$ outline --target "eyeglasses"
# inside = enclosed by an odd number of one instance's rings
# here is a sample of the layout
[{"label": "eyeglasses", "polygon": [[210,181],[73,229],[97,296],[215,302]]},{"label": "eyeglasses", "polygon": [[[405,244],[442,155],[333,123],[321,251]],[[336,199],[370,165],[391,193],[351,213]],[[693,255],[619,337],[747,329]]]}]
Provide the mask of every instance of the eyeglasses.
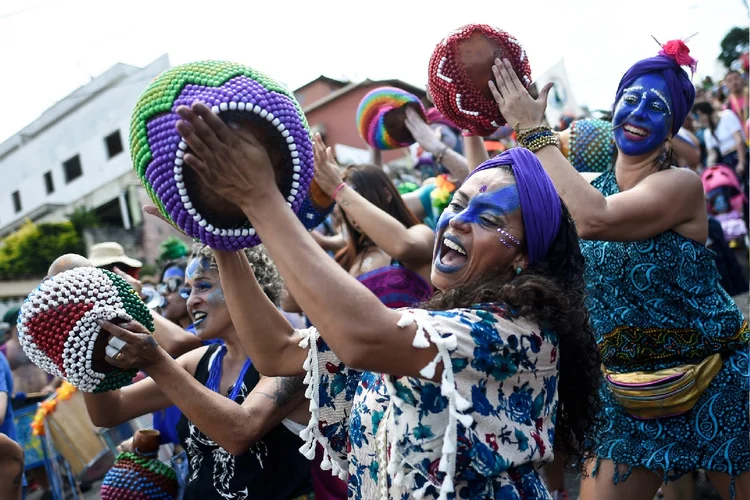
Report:
[{"label": "eyeglasses", "polygon": [[165,281],[160,284],[157,288],[160,294],[172,293],[180,291],[182,296],[182,290],[179,288],[184,284],[184,280],[178,277],[171,277]]}]

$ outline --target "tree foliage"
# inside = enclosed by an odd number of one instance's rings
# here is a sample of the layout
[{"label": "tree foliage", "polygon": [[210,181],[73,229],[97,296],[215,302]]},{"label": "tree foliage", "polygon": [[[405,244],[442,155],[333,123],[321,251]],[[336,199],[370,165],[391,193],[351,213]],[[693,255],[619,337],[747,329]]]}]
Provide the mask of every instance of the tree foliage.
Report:
[{"label": "tree foliage", "polygon": [[84,206],[80,206],[72,210],[74,211],[66,215],[67,218],[72,224],[81,239],[85,229],[98,227],[99,223],[99,218],[95,211]]},{"label": "tree foliage", "polygon": [[0,278],[6,279],[26,277],[38,277],[45,276],[49,266],[57,257],[66,253],[85,253],[84,243],[71,222],[35,224],[28,220],[18,230],[4,238],[0,244]]},{"label": "tree foliage", "polygon": [[748,39],[750,36],[750,29],[746,27],[744,28],[734,27],[724,37],[721,42],[721,52],[718,58],[726,68],[730,68],[731,64],[741,56],[748,48]]}]

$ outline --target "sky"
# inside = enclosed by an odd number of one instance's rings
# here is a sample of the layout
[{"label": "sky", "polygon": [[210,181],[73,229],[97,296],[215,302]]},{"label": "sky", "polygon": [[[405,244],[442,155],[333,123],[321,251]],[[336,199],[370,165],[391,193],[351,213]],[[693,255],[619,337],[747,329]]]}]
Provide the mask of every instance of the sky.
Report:
[{"label": "sky", "polygon": [[693,56],[699,61],[698,77],[717,74],[715,62],[721,39],[734,25],[747,26],[748,11],[744,0],[645,0],[622,1],[584,0],[537,0],[529,2],[495,0],[433,1],[276,0],[259,2],[250,0],[129,0],[125,3],[96,0],[0,0],[0,95],[5,96],[3,118],[0,122],[0,141],[5,140],[39,116],[45,109],[119,62],[142,67],[166,53],[173,65],[204,59],[229,60],[257,68],[294,89],[321,75],[339,79],[399,79],[424,88],[429,58],[435,45],[451,30],[468,23],[488,23],[513,34],[527,49],[534,77],[563,59],[576,101],[593,109],[609,108],[620,76],[636,60],[653,55],[659,50],[652,36],[661,42],[696,34],[689,42]]}]

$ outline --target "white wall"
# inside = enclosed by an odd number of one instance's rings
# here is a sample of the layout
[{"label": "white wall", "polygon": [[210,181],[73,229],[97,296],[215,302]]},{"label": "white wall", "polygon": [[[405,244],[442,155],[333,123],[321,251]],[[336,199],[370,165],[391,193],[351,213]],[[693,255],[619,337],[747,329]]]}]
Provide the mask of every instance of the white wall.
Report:
[{"label": "white wall", "polygon": [[[164,56],[147,67],[121,79],[96,96],[86,92],[88,86],[69,96],[67,100],[81,101],[81,105],[71,110],[33,138],[0,160],[0,229],[17,221],[45,204],[76,204],[84,198],[88,206],[96,206],[115,198],[121,186],[138,179],[132,170],[129,153],[128,134],[131,113],[137,99],[155,76],[169,67],[168,59]],[[63,162],[78,154],[80,159],[82,175],[69,183],[65,183]],[[123,151],[109,160],[105,139],[110,134],[119,129]],[[52,194],[46,194],[44,176],[46,171],[51,171],[55,190]],[[21,212],[15,212],[12,199],[12,192],[20,190],[22,207]]]}]

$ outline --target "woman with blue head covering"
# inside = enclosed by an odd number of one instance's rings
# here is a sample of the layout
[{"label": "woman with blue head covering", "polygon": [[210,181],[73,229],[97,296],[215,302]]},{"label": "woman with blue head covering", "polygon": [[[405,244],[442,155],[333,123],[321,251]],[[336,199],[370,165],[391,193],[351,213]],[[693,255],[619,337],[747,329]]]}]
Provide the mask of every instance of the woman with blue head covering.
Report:
[{"label": "woman with blue head covering", "polygon": [[582,481],[581,499],[652,499],[662,482],[704,468],[723,498],[750,498],[750,453],[748,413],[748,327],[736,305],[720,286],[712,252],[706,248],[708,224],[701,181],[693,171],[672,167],[671,144],[693,103],[696,91],[682,66],[696,67],[683,41],[669,41],[657,56],[639,61],[625,73],[616,91],[613,118],[617,156],[614,168],[600,174],[578,174],[555,146],[554,134],[542,124],[550,85],[546,86],[537,100],[529,96],[505,62],[496,61],[491,89],[503,115],[516,126],[521,144],[536,153],[576,222],[586,263],[586,281],[591,322],[602,357],[602,416],[608,422],[596,444],[596,457],[589,464],[589,476]]},{"label": "woman with blue head covering", "polygon": [[482,164],[468,176],[437,223],[431,278],[438,291],[430,301],[411,308],[388,309],[371,291],[328,258],[292,213],[275,184],[272,166],[251,135],[239,137],[204,105],[179,109],[183,120],[177,126],[196,154],[185,154],[185,160],[203,178],[217,178],[212,188],[246,212],[284,278],[285,285],[317,328],[295,331],[260,291],[242,254],[216,253],[228,307],[255,364],[263,374],[306,374],[312,419],[302,436],[308,441],[301,451],[311,459],[319,442],[326,449],[322,465],[348,481],[350,499],[397,498],[551,498],[536,469],[551,458],[553,441],[579,462],[592,450],[587,443],[596,418],[599,361],[584,302],[583,263],[573,222],[537,158],[527,150],[514,149]]}]

